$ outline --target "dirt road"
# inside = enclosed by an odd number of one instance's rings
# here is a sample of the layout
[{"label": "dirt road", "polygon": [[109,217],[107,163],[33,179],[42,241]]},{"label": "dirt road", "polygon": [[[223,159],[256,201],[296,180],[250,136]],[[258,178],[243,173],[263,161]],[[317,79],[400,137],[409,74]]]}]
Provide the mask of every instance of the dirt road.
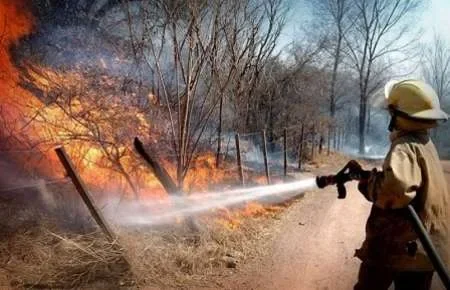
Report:
[{"label": "dirt road", "polygon": [[279,232],[268,251],[268,255],[245,272],[245,278],[239,280],[230,288],[238,289],[351,289],[355,279],[359,264],[357,259],[353,258],[354,250],[358,248],[364,236],[364,223],[369,211],[370,206],[356,190],[355,185],[349,185],[347,200],[337,200],[335,188],[309,193],[298,203],[291,207],[283,217]]},{"label": "dirt road", "polygon": [[[289,209],[281,218],[279,229],[271,245],[267,250],[266,256],[245,266],[242,272],[242,277],[233,281],[227,288],[232,289],[278,289],[319,290],[331,289],[335,290],[346,289],[352,289],[356,279],[360,261],[354,257],[354,250],[359,247],[364,237],[364,226],[371,204],[365,200],[357,190],[355,183],[347,185],[348,193],[346,200],[337,200],[334,187],[327,189],[306,194],[304,198]],[[450,182],[450,162],[445,162],[444,169]],[[442,289],[436,280],[432,289]]]}]

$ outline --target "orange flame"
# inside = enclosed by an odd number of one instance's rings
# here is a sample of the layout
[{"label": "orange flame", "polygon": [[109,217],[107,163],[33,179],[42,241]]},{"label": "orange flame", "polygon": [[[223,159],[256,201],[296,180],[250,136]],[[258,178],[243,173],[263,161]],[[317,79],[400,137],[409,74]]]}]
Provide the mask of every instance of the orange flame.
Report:
[{"label": "orange flame", "polygon": [[33,98],[26,92],[18,86],[19,78],[19,73],[13,63],[10,54],[10,49],[23,37],[31,33],[34,26],[32,14],[28,10],[24,1],[16,0],[4,0],[0,2],[0,29],[1,33],[0,38],[0,104],[2,104],[3,113],[9,117],[21,115],[21,108],[16,107],[30,102],[35,106],[37,100]]},{"label": "orange flame", "polygon": [[[129,192],[131,184],[126,182],[125,172],[130,175],[141,197],[163,197],[167,195],[157,180],[143,164],[137,162],[130,144],[117,142],[116,136],[121,124],[124,129],[119,134],[126,135],[129,128],[135,128],[135,132],[150,134],[150,125],[142,113],[131,108],[125,108],[120,102],[120,97],[115,95],[101,96],[95,93],[81,100],[79,96],[75,96],[66,104],[44,105],[41,101],[19,85],[20,74],[11,57],[10,50],[24,37],[32,33],[35,28],[33,14],[27,9],[26,0],[1,0],[0,5],[0,76],[0,123],[8,124],[8,128],[16,133],[18,141],[12,146],[19,146],[30,138],[34,141],[46,140],[51,143],[67,143],[67,133],[92,138],[93,131],[90,125],[79,120],[87,115],[102,134],[102,142],[94,144],[83,139],[71,139],[66,148],[86,182],[93,186],[100,187],[107,192]],[[215,184],[236,178],[236,173],[232,174],[215,168],[215,154],[205,153],[194,161],[185,181],[185,191],[207,191]],[[81,73],[73,72],[60,73],[48,68],[34,68],[30,66],[27,72],[36,87],[49,92],[55,84],[76,90],[82,85],[89,86],[89,81]],[[278,208],[264,206],[252,201],[245,208],[237,211],[231,211],[225,208],[216,211],[218,222],[232,229],[240,226],[242,218],[269,214],[278,210]],[[174,178],[176,169],[171,161],[161,160]],[[99,80],[109,85],[115,81],[105,76]],[[54,165],[58,163],[54,153],[47,156]],[[45,173],[54,173],[51,165],[43,168]],[[148,94],[153,104],[156,102],[156,96]],[[257,178],[258,183],[265,183],[264,178]],[[64,110],[64,106],[69,109],[70,114]],[[107,97],[108,102],[100,101]],[[31,115],[34,121],[30,123]],[[109,105],[104,107],[104,103]]]}]

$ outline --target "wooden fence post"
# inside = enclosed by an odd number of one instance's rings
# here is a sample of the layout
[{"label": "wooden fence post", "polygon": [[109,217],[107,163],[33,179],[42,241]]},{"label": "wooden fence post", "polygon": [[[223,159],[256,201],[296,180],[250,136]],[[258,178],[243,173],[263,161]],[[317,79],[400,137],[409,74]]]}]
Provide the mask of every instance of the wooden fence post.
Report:
[{"label": "wooden fence post", "polygon": [[72,162],[68,156],[64,148],[62,146],[55,149],[58,157],[61,163],[65,169],[68,175],[71,179],[76,189],[77,190],[92,216],[104,233],[109,241],[109,242],[113,242],[116,240],[116,236],[109,225],[107,223],[102,214],[95,204],[93,199],[86,186],[76,171],[74,166]]},{"label": "wooden fence post", "polygon": [[330,155],[331,151],[331,129],[332,131],[331,126],[333,125],[329,124],[328,128],[327,145],[327,155]]},{"label": "wooden fence post", "polygon": [[239,177],[241,182],[242,186],[245,186],[245,182],[244,177],[242,163],[241,155],[240,144],[239,134],[236,134],[235,137],[236,147],[237,157],[237,161]]},{"label": "wooden fence post", "polygon": [[284,157],[284,177],[288,176],[287,175],[287,128],[284,128],[283,135],[283,145],[284,151],[283,149]]},{"label": "wooden fence post", "polygon": [[333,130],[333,148],[336,152],[338,150],[337,141],[337,127],[334,127]]},{"label": "wooden fence post", "polygon": [[268,161],[267,150],[266,134],[265,130],[262,131],[263,147],[263,155],[264,159],[265,171],[267,182],[267,184],[271,184],[270,178],[270,174]]},{"label": "wooden fence post", "polygon": [[337,143],[338,145],[337,148],[338,146],[337,150],[340,151],[341,147],[341,130],[339,127],[337,133],[338,137],[337,135],[338,142]]},{"label": "wooden fence post", "polygon": [[311,160],[314,160],[315,158],[315,126],[314,124],[312,128],[311,138],[312,142],[311,140]]},{"label": "wooden fence post", "polygon": [[169,195],[182,195],[182,189],[179,189],[166,170],[157,161],[154,157],[155,154],[150,150],[147,152],[144,147],[143,143],[138,139],[140,138],[135,137],[134,142],[134,146],[139,155],[144,159],[152,170],[155,177],[159,180],[161,184]]},{"label": "wooden fence post", "polygon": [[301,129],[300,140],[298,156],[298,169],[301,170],[302,170],[302,163],[303,155],[304,137],[304,124],[302,123]]},{"label": "wooden fence post", "polygon": [[324,138],[322,134],[320,134],[319,145],[319,154],[322,154],[323,148]]}]

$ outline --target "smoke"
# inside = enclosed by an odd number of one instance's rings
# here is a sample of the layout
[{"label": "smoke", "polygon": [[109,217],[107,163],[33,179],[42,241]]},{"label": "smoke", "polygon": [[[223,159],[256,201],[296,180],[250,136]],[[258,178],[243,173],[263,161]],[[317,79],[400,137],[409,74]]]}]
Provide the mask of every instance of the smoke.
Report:
[{"label": "smoke", "polygon": [[359,109],[357,105],[353,104],[354,105],[349,105],[348,109],[342,112],[340,117],[346,120],[347,126],[346,131],[347,129],[346,135],[342,149],[343,152],[351,156],[360,157],[370,159],[383,159],[387,153],[390,145],[388,128],[389,122],[389,114],[383,107],[371,106],[368,111],[368,115],[366,121],[365,152],[362,156],[359,152],[359,143],[360,139],[359,132]]},{"label": "smoke", "polygon": [[309,178],[295,182],[233,190],[218,192],[212,192],[193,194],[189,196],[175,197],[163,200],[151,200],[135,202],[131,201],[117,205],[110,204],[105,210],[106,214],[118,224],[132,226],[152,226],[173,223],[177,218],[197,215],[203,213],[209,212],[214,209],[241,205],[247,202],[254,201],[273,203],[279,203],[290,199],[306,191],[317,188],[315,178]]},{"label": "smoke", "polygon": [[40,195],[42,201],[48,208],[53,209],[57,208],[57,204],[54,197],[54,194],[48,190],[45,180],[41,179],[39,179],[36,186],[39,191]]}]

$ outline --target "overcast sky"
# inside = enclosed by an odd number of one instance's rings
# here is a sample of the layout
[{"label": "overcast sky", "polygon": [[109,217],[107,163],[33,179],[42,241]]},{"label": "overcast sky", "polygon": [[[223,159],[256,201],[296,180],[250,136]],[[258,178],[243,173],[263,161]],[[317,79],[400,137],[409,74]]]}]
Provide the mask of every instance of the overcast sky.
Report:
[{"label": "overcast sky", "polygon": [[[434,32],[435,31],[448,41],[450,42],[450,0],[424,0],[426,6],[420,16],[420,20],[416,23],[422,27],[424,33],[421,38],[425,42],[432,40]],[[290,7],[285,28],[279,42],[278,49],[280,49],[295,40],[305,36],[302,34],[301,27],[307,22],[311,20],[310,12],[304,0],[288,0],[290,3]]]}]

